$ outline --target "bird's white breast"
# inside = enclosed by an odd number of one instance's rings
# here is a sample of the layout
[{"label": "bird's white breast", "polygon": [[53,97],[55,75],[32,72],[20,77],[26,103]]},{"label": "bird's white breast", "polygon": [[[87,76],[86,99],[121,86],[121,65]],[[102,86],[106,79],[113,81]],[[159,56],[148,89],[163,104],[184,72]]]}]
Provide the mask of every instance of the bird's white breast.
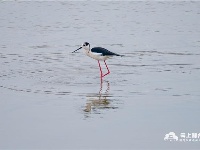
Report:
[{"label": "bird's white breast", "polygon": [[85,50],[85,54],[90,57],[96,60],[105,60],[109,58],[109,56],[102,56],[102,54],[100,53],[95,53],[88,50]]}]

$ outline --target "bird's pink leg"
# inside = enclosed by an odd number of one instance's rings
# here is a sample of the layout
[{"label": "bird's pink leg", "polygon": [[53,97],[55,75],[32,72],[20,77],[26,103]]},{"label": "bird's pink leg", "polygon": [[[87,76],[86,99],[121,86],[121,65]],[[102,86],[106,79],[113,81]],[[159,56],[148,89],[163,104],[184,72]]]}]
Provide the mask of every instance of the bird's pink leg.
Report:
[{"label": "bird's pink leg", "polygon": [[102,79],[103,75],[101,66],[99,60],[98,61],[98,62],[100,70],[100,75],[102,81]]},{"label": "bird's pink leg", "polygon": [[106,66],[108,72],[101,77],[103,77],[109,74],[110,72],[108,67],[104,59],[104,62]]}]

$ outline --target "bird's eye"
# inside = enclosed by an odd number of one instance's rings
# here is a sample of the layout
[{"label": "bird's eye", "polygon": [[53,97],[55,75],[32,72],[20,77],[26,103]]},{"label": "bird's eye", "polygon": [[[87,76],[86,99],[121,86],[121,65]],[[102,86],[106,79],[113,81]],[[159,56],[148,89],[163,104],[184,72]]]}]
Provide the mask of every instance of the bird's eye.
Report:
[{"label": "bird's eye", "polygon": [[85,44],[82,46],[87,46]]}]

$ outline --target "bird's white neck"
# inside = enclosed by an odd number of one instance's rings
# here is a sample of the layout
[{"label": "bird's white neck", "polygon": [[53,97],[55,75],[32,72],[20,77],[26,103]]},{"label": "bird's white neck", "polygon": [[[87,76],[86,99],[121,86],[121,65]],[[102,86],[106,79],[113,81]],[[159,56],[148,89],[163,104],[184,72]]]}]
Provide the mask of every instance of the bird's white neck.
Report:
[{"label": "bird's white neck", "polygon": [[89,55],[90,50],[89,49],[85,49],[85,54],[88,55]]}]

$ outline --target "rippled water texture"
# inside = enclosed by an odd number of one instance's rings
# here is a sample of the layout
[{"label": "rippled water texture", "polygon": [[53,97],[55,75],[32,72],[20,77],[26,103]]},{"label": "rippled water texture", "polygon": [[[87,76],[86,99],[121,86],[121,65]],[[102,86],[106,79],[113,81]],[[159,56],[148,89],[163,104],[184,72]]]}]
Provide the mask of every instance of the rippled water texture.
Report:
[{"label": "rippled water texture", "polygon": [[[0,149],[51,149],[140,149],[198,149],[200,142],[169,142],[163,140],[166,133],[174,132],[178,135],[182,133],[200,133],[200,121],[199,117],[200,111],[200,9],[200,2],[97,2],[62,2],[0,2],[0,121]],[[109,59],[107,63],[111,72],[101,83],[99,70],[97,61],[86,56],[81,51],[77,53],[70,53],[86,41],[90,43],[91,47],[100,46],[126,56]],[[102,71],[106,71],[105,66]]]}]

